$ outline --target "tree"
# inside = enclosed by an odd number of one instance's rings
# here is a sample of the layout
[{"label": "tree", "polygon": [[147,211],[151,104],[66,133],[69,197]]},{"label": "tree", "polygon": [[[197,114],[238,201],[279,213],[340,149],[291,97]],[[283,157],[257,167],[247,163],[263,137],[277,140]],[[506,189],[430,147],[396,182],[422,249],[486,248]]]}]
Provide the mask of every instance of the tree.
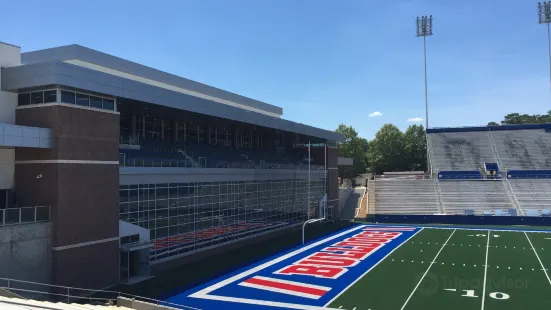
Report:
[{"label": "tree", "polygon": [[[527,115],[529,114],[512,113],[505,115],[503,120],[501,121],[501,125],[518,124],[528,124],[547,123],[551,123],[551,110],[545,114],[539,115],[541,114]],[[495,122],[490,122],[487,126],[494,126],[499,125]]]},{"label": "tree", "polygon": [[410,125],[404,134],[404,155],[405,165],[407,165],[407,171],[427,171],[427,153],[426,134],[423,125]]},{"label": "tree", "polygon": [[368,152],[368,160],[372,167],[372,173],[380,173],[386,171],[402,171],[406,168],[404,164],[404,157],[405,147],[403,134],[395,125],[389,124],[385,124],[377,133],[374,140],[370,144]]},{"label": "tree", "polygon": [[384,172],[403,171],[424,171],[427,169],[426,164],[426,155],[427,151],[425,130],[422,125],[410,125],[404,134],[395,125],[389,124],[385,124],[377,133],[375,139],[369,143],[368,154],[368,162],[370,163],[372,172],[376,174],[380,174]]},{"label": "tree", "polygon": [[366,169],[366,162],[367,158],[366,155],[368,144],[367,140],[358,136],[358,134],[353,127],[340,124],[336,131],[344,135],[345,139],[343,143],[339,143],[338,148],[340,156],[348,157],[353,159],[353,166],[345,166],[339,167],[339,175],[344,178],[353,178],[362,173],[365,173]]}]

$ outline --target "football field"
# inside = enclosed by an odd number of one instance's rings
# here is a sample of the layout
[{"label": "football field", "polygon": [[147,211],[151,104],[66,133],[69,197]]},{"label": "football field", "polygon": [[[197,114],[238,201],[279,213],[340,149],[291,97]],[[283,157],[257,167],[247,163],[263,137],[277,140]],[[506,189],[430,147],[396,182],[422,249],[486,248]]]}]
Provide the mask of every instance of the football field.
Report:
[{"label": "football field", "polygon": [[167,300],[201,309],[314,309],[384,310],[422,309],[427,310],[476,310],[551,309],[551,231],[526,228],[433,227],[394,225],[357,225],[258,263],[189,291],[177,295]]},{"label": "football field", "polygon": [[496,310],[521,309],[551,309],[551,281],[549,275],[551,264],[551,234],[538,232],[424,228],[416,234],[338,297],[329,304],[331,308],[356,310],[399,309],[459,309],[463,310],[478,309]]}]

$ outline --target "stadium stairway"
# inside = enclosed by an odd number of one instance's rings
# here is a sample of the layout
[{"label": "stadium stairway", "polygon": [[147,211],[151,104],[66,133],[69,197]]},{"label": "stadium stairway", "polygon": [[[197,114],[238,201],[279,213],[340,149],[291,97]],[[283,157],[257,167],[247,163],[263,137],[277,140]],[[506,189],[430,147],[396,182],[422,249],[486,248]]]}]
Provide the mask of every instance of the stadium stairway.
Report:
[{"label": "stadium stairway", "polygon": [[376,181],[375,189],[374,198],[375,196],[375,214],[431,214],[440,213],[439,203],[436,186],[433,180],[406,180],[386,180]]}]

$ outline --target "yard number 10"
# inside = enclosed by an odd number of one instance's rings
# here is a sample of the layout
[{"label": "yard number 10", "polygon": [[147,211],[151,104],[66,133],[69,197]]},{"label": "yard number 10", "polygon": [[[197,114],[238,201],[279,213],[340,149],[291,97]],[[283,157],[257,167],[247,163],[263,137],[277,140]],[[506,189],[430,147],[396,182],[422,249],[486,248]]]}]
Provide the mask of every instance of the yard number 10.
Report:
[{"label": "yard number 10", "polygon": [[[500,292],[491,292],[493,293],[489,293],[489,297],[499,300],[505,300],[510,298],[510,295]],[[475,291],[473,290],[461,290],[466,294],[460,295],[463,297],[468,297],[475,298],[480,297],[475,295]]]}]

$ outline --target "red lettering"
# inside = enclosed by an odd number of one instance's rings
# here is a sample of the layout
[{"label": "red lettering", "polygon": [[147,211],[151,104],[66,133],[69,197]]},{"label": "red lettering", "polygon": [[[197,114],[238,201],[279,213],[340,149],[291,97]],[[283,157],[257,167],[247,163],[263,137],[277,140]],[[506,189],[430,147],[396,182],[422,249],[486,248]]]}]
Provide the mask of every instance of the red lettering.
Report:
[{"label": "red lettering", "polygon": [[386,243],[392,239],[382,238],[349,238],[344,241],[346,242],[351,242],[370,243]]},{"label": "red lettering", "polygon": [[287,267],[274,273],[277,274],[294,275],[301,275],[312,276],[322,278],[328,278],[335,279],[339,277],[347,271],[346,268],[318,266],[304,265],[292,265]]},{"label": "red lettering", "polygon": [[336,246],[346,246],[355,247],[372,248],[376,248],[380,246],[382,244],[380,243],[365,243],[349,242],[343,241],[345,242],[340,242],[333,245]]},{"label": "red lettering", "polygon": [[315,254],[305,258],[297,263],[299,264],[314,265],[332,266],[343,267],[348,267],[356,265],[358,262],[358,260],[342,257],[338,257],[327,255],[324,253],[315,253]]},{"label": "red lettering", "polygon": [[359,234],[360,235],[375,236],[379,236],[383,235],[386,236],[393,236],[393,237],[401,235],[401,233],[399,232],[383,232],[369,231],[365,231]]},{"label": "red lettering", "polygon": [[361,260],[367,256],[366,252],[361,252],[351,251],[347,249],[332,250],[328,250],[329,248],[322,250],[325,251],[332,251],[345,252],[343,253],[332,253],[328,252],[324,253],[328,256],[347,257],[349,258]]}]

